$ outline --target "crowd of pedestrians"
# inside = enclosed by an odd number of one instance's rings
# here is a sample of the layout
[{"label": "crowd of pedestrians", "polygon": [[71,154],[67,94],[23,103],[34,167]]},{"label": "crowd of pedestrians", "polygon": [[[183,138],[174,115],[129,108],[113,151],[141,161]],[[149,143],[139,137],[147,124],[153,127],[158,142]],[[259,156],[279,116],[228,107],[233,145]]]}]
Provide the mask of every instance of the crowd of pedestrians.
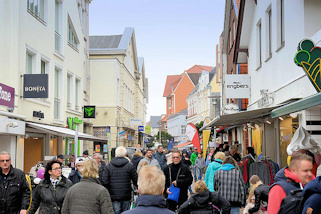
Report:
[{"label": "crowd of pedestrians", "polygon": [[[82,157],[72,158],[68,167],[73,169],[68,178],[64,177],[62,173],[63,163],[63,155],[46,163],[43,178],[35,188],[31,188],[30,181],[24,172],[11,166],[11,155],[7,152],[0,152],[0,192],[1,196],[0,213],[13,214],[37,213],[42,214],[53,214],[112,213],[116,214],[161,213],[167,214],[174,213],[197,213],[248,214],[252,213],[259,214],[295,213],[310,214],[321,213],[321,178],[312,175],[314,159],[310,155],[298,153],[292,156],[288,166],[277,172],[274,179],[275,183],[270,186],[263,183],[262,179],[257,175],[253,175],[249,180],[250,188],[246,188],[243,175],[238,166],[241,156],[236,145],[229,146],[221,144],[217,149],[210,148],[205,160],[195,147],[192,151],[185,150],[182,152],[178,150],[171,151],[171,161],[169,165],[163,146],[158,146],[156,152],[148,148],[145,155],[138,149],[130,160],[125,147],[119,146],[115,151],[115,156],[107,165],[99,153],[94,153],[91,158],[86,150]],[[133,200],[133,194],[137,188],[138,196],[137,200]],[[253,148],[249,147],[252,156],[255,156]],[[190,187],[194,185],[194,193]]]}]

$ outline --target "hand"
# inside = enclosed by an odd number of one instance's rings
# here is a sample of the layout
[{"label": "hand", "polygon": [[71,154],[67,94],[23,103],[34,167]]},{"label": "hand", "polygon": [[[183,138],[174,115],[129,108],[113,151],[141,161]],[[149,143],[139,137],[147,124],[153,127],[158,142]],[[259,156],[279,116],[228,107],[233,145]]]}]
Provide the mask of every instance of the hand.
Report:
[{"label": "hand", "polygon": [[20,214],[27,214],[27,210],[22,210],[21,209]]},{"label": "hand", "polygon": [[173,185],[176,186],[177,186],[177,181],[173,181]]},{"label": "hand", "polygon": [[168,194],[172,194],[169,190],[169,189],[168,187],[166,191],[167,193]]}]

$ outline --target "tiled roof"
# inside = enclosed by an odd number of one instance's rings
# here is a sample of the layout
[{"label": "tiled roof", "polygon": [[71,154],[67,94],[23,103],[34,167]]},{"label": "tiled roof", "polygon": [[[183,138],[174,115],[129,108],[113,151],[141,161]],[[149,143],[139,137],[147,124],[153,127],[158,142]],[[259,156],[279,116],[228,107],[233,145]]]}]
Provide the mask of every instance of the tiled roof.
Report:
[{"label": "tiled roof", "polygon": [[201,75],[201,73],[187,73],[194,85],[195,87],[198,83],[198,81]]},{"label": "tiled roof", "polygon": [[163,95],[163,97],[165,97],[169,96],[172,92],[172,86],[173,84],[173,89],[174,91],[176,87],[179,82],[179,79],[180,81],[182,75],[168,75],[166,80],[165,87]]},{"label": "tiled roof", "polygon": [[159,126],[158,122],[161,120],[161,116],[151,116],[150,118],[151,128],[158,128]]},{"label": "tiled roof", "polygon": [[105,49],[114,48],[118,48],[118,46],[122,37],[122,35],[112,35],[110,36],[90,36],[89,39],[89,48],[92,49]]},{"label": "tiled roof", "polygon": [[186,69],[186,73],[202,73],[203,70],[210,72],[211,71],[213,67],[209,66],[198,65],[194,65],[194,66],[187,70]]}]

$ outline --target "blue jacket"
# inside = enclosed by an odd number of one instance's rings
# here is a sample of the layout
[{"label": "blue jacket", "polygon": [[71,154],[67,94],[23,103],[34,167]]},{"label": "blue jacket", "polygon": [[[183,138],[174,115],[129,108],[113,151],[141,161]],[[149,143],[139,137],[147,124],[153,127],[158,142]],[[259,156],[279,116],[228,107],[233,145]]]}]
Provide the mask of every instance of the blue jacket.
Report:
[{"label": "blue jacket", "polygon": [[223,161],[219,159],[216,159],[208,165],[205,175],[205,181],[207,188],[208,186],[209,191],[214,192],[214,185],[213,180],[214,182],[214,176],[215,172],[221,168],[222,164]]},{"label": "blue jacket", "polygon": [[136,208],[123,212],[123,214],[140,214],[144,213],[153,214],[175,214],[175,213],[166,208],[166,202],[164,197],[163,196],[153,195],[140,195],[136,200]]},{"label": "blue jacket", "polygon": [[159,153],[157,150],[153,155],[154,158],[158,161],[161,168],[162,171],[167,165],[167,161],[166,157],[164,153]]},{"label": "blue jacket", "polygon": [[73,170],[69,175],[68,179],[71,181],[72,181],[73,184],[79,183],[81,179],[81,177],[78,172],[78,170]]},{"label": "blue jacket", "polygon": [[[304,187],[303,194],[304,200],[303,198],[304,203],[303,208],[303,212],[301,212],[305,214],[308,213],[314,214],[316,213],[320,213],[321,209],[321,176],[318,176],[318,177],[310,182]],[[308,210],[313,212],[307,212]]]},{"label": "blue jacket", "polygon": [[279,171],[276,174],[274,179],[275,183],[270,187],[270,189],[273,188],[274,185],[280,185],[284,190],[287,196],[290,195],[291,191],[293,190],[300,189],[300,184],[295,182],[295,181],[291,179],[286,177],[284,173],[284,170],[288,167],[284,167],[286,168],[283,168]]}]

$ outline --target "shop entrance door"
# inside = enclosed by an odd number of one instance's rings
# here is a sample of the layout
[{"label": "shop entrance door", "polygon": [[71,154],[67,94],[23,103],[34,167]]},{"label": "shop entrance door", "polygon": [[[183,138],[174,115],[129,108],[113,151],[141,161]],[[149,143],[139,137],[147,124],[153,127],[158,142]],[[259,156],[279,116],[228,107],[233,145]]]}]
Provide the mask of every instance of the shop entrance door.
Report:
[{"label": "shop entrance door", "polygon": [[24,139],[24,172],[26,173],[30,171],[31,167],[38,163],[38,161],[42,161],[42,157],[43,157],[42,153],[43,145],[43,138],[31,137],[29,137]]}]

